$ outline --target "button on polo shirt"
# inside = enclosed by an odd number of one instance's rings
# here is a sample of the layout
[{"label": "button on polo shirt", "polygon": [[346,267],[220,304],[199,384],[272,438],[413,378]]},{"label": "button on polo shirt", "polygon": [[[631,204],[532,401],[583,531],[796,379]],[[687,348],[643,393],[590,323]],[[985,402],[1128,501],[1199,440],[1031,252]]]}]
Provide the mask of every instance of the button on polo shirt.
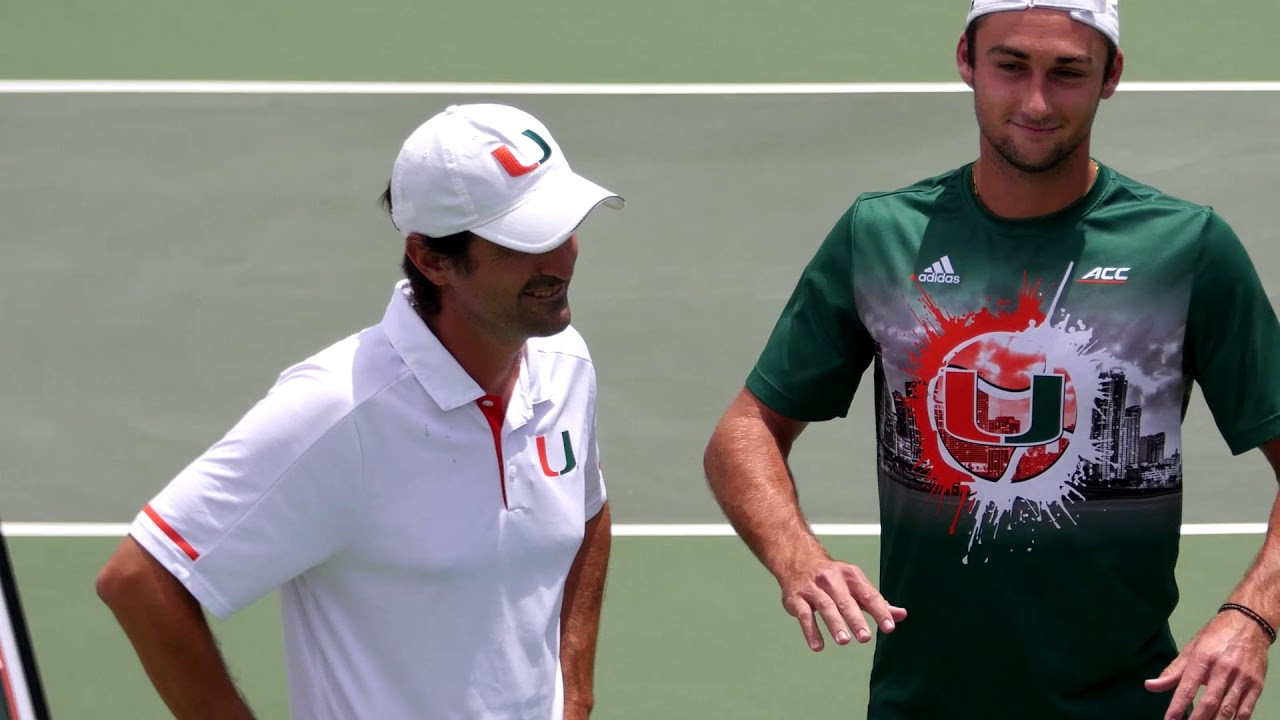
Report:
[{"label": "button on polo shirt", "polygon": [[606,501],[595,436],[595,374],[585,344],[575,330],[527,341],[515,390],[507,407],[482,392],[416,315],[400,282],[381,322],[284,371],[273,388],[217,443],[174,478],[137,516],[130,533],[215,616],[226,617],[279,586],[293,715],[301,719],[560,718],[559,617],[565,576],[582,541],[585,523]]}]

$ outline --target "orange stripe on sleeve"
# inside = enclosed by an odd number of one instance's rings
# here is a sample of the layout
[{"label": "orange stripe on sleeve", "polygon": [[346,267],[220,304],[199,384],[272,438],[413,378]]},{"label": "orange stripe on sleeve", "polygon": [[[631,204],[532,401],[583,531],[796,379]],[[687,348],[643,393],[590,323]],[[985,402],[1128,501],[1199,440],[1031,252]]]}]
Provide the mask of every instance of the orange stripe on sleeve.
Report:
[{"label": "orange stripe on sleeve", "polygon": [[144,506],[143,510],[152,521],[193,561],[199,559],[199,553],[175,530],[148,504]]}]

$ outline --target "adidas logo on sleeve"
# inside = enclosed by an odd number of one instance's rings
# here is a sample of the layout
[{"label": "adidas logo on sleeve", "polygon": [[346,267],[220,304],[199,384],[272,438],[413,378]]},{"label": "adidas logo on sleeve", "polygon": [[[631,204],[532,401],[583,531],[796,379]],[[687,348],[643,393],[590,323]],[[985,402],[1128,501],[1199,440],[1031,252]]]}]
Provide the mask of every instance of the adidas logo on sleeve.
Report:
[{"label": "adidas logo on sleeve", "polygon": [[959,284],[961,279],[952,266],[948,256],[944,256],[917,275],[917,280],[922,283],[931,284]]}]

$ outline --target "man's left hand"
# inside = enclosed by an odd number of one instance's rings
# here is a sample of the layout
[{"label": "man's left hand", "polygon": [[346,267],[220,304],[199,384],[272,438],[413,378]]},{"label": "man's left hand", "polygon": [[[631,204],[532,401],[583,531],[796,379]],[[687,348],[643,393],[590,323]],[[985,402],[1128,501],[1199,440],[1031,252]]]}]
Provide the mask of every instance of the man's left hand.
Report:
[{"label": "man's left hand", "polygon": [[1239,612],[1228,610],[1218,614],[1200,630],[1158,677],[1145,682],[1146,690],[1162,693],[1177,687],[1164,720],[1178,720],[1184,718],[1201,686],[1207,688],[1189,720],[1249,720],[1262,691],[1268,664],[1269,638],[1253,620]]}]

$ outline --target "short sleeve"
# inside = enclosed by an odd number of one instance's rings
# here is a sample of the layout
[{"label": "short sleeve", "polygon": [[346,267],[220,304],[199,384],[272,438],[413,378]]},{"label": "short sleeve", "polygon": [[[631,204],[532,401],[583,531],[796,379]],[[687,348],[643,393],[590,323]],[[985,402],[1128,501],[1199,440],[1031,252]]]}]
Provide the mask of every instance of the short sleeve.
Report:
[{"label": "short sleeve", "polygon": [[854,299],[852,256],[853,252],[852,227],[857,208],[856,203],[829,233],[802,273],[746,383],[747,389],[774,411],[795,420],[818,421],[846,416],[862,375],[874,357],[874,343],[858,316]]},{"label": "short sleeve", "polygon": [[1280,435],[1280,325],[1251,260],[1236,234],[1217,214],[1208,215],[1194,274],[1188,312],[1187,355],[1190,372],[1200,386],[1218,428],[1233,454],[1242,453]]},{"label": "short sleeve", "polygon": [[177,475],[137,516],[129,533],[160,562],[213,614],[223,619],[341,550],[350,532],[351,508],[356,506],[362,465],[357,428],[347,400],[303,372],[282,380],[219,441]]}]

